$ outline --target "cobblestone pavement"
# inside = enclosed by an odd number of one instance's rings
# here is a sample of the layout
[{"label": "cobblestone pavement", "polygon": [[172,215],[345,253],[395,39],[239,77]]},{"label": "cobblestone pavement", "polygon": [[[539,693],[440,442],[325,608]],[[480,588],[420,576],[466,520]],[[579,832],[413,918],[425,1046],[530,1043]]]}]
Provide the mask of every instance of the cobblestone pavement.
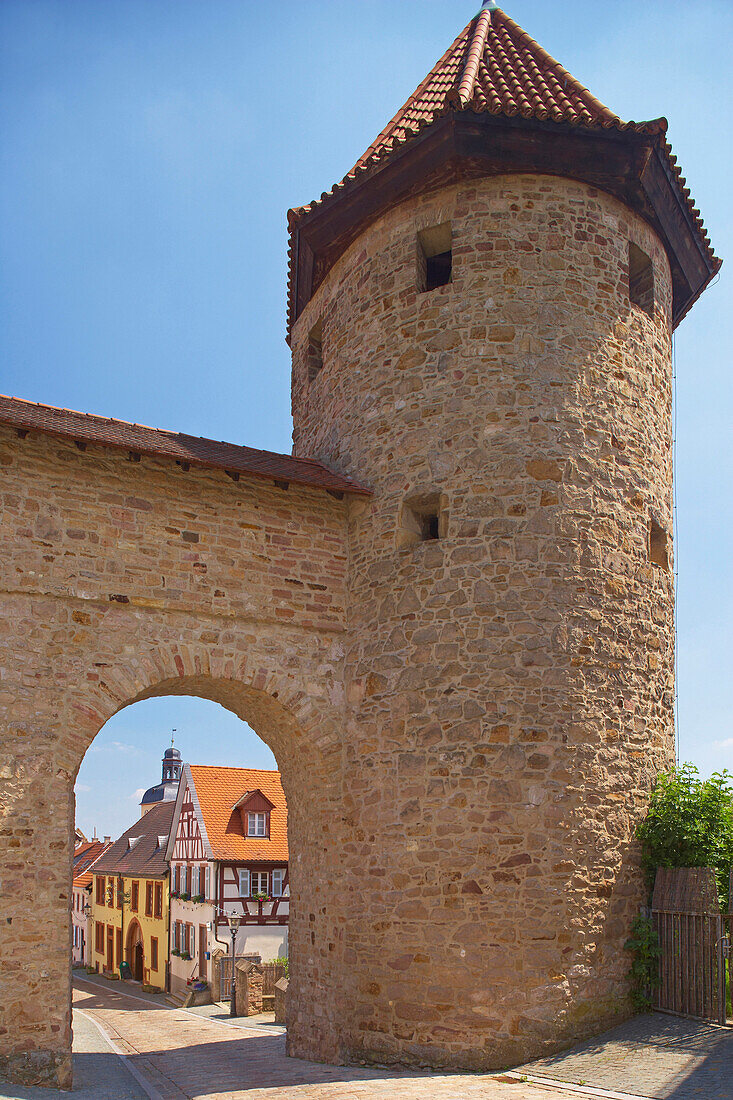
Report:
[{"label": "cobblestone pavement", "polygon": [[[262,1024],[231,1026],[225,1021],[201,1014],[150,1003],[136,992],[131,996],[116,986],[74,981],[75,1018],[80,1010],[99,1024],[148,1084],[147,1095],[158,1100],[382,1100],[558,1100],[557,1088],[510,1080],[504,1075],[425,1074],[374,1069],[320,1065],[285,1057],[285,1036]],[[118,1100],[139,1094],[121,1091],[102,1071],[93,1100]],[[47,1100],[48,1090],[30,1089],[0,1094],[20,1100]]]},{"label": "cobblestone pavement", "polygon": [[567,1051],[522,1067],[522,1072],[534,1076],[624,1092],[657,1100],[733,1100],[733,1028],[724,1028],[695,1021],[655,1013],[638,1017],[596,1038]]},{"label": "cobblestone pavement", "polygon": [[[15,1100],[57,1100],[64,1094],[79,1100],[334,1100],[558,1100],[585,1097],[649,1097],[661,1100],[733,1100],[733,1031],[658,1015],[641,1017],[563,1054],[538,1061],[509,1074],[465,1075],[326,1066],[285,1057],[284,1030],[272,1024],[272,1016],[229,1021],[221,1004],[190,1010],[174,1008],[136,988],[86,978],[74,981],[75,1087],[70,1095],[42,1089],[0,1089],[0,1097]],[[95,1026],[95,1021],[113,1041],[111,1046]]]},{"label": "cobblestone pavement", "polygon": [[102,1034],[92,1018],[81,1012],[74,1011],[74,1087],[72,1091],[61,1093],[57,1090],[34,1088],[25,1088],[0,1081],[0,1097],[4,1100],[61,1100],[65,1097],[71,1097],[75,1100],[100,1100],[107,1096],[120,1100],[148,1100],[150,1094],[140,1086],[122,1059],[117,1054],[107,1038]]}]

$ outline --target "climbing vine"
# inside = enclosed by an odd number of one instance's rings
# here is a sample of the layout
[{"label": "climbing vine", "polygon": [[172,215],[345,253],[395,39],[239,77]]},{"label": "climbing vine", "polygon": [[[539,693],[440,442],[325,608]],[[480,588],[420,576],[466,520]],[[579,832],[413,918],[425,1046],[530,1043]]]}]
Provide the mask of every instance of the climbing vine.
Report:
[{"label": "climbing vine", "polygon": [[659,965],[660,949],[658,936],[654,929],[650,917],[640,914],[635,920],[631,929],[631,935],[624,945],[626,950],[632,953],[633,959],[629,974],[631,985],[630,999],[638,1011],[650,1011],[652,1007],[652,991],[659,986]]}]

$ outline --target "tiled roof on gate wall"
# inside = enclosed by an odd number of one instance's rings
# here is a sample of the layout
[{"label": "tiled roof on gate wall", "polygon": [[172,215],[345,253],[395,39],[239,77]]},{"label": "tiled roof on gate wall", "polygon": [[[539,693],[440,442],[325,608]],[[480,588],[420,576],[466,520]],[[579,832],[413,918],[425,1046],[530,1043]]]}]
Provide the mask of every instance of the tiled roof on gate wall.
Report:
[{"label": "tiled roof on gate wall", "polygon": [[370,495],[370,490],[314,461],[183,434],[35,403],[0,394],[0,422],[22,431],[36,431],[84,444],[89,443],[126,450],[131,453],[171,459],[179,464],[221,469],[235,474],[309,486],[334,492]]},{"label": "tiled roof on gate wall", "polygon": [[[175,802],[163,802],[155,805],[121,835],[99,859],[94,866],[94,873],[113,875],[138,876],[142,878],[161,878],[169,871],[165,856],[175,807]],[[128,843],[129,839],[133,841],[132,848]]]},{"label": "tiled roof on gate wall", "polygon": [[[288,858],[287,829],[287,807],[279,771],[198,765],[191,765],[190,770],[214,860],[287,862]],[[240,811],[234,808],[246,793],[259,789],[274,806],[270,814],[270,838],[250,838],[245,836]]]}]

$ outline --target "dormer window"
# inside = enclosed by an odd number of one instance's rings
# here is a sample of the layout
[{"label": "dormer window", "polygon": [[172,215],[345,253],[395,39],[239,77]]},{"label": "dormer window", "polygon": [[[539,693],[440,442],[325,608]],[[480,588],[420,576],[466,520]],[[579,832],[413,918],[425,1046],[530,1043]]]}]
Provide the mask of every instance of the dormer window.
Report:
[{"label": "dormer window", "polygon": [[261,812],[248,812],[248,830],[247,835],[250,837],[264,837],[268,836],[269,830],[269,813]]},{"label": "dormer window", "polygon": [[232,808],[232,812],[239,812],[243,836],[249,838],[270,838],[270,814],[275,806],[259,788],[245,792]]}]

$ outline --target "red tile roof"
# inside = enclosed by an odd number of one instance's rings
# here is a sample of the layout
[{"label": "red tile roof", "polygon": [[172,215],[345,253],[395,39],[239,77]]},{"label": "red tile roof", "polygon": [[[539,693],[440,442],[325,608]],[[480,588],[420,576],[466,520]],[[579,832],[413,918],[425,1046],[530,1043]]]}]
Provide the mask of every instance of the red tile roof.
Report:
[{"label": "red tile roof", "polygon": [[168,872],[168,864],[165,857],[176,802],[169,801],[154,805],[110,846],[94,866],[94,873],[113,875],[138,876],[142,878],[163,878]]},{"label": "red tile roof", "polygon": [[79,889],[89,885],[92,879],[92,869],[96,862],[107,849],[111,846],[111,842],[106,842],[98,840],[94,840],[83,843],[75,850],[73,862],[73,887]]},{"label": "red tile roof", "polygon": [[639,123],[625,123],[595,97],[503,11],[484,8],[461,33],[417,89],[355,165],[349,176],[382,157],[448,109],[469,110],[510,117],[518,116],[582,125],[633,129],[653,133],[666,132],[667,124],[665,119]]},{"label": "red tile roof", "polygon": [[466,111],[568,124],[577,127],[628,130],[655,136],[695,224],[714,271],[722,264],[714,253],[697,208],[665,137],[668,124],[664,118],[643,122],[623,122],[499,8],[485,7],[465,28],[342,181],[309,204],[293,209],[287,214],[291,236],[288,330],[295,319],[293,293],[295,260],[291,235],[303,218],[377,168],[424,129],[451,111]]},{"label": "red tile roof", "polygon": [[134,453],[171,459],[181,464],[228,470],[232,473],[309,486],[334,492],[372,495],[370,490],[314,461],[149,427],[35,403],[0,394],[0,421],[19,430],[34,431],[76,441],[121,449]]},{"label": "red tile roof", "polygon": [[[287,806],[279,772],[275,771],[198,765],[191,765],[190,770],[214,860],[287,862],[288,858],[287,829]],[[270,817],[270,838],[250,838],[245,836],[240,811],[234,808],[246,793],[259,789],[273,805]]]}]

